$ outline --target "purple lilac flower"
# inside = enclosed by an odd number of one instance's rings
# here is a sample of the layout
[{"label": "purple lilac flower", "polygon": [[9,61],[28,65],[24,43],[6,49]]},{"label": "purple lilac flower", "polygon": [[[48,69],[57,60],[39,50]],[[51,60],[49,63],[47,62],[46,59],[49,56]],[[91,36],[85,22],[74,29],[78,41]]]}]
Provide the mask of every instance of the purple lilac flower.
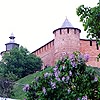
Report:
[{"label": "purple lilac flower", "polygon": [[96,83],[98,80],[98,79],[95,75],[94,80]]},{"label": "purple lilac flower", "polygon": [[57,78],[59,76],[60,72],[59,70],[58,70],[54,72],[55,77]]},{"label": "purple lilac flower", "polygon": [[60,81],[60,78],[56,77],[56,80],[59,81]]},{"label": "purple lilac flower", "polygon": [[68,95],[71,91],[70,89],[66,90],[68,91]]},{"label": "purple lilac flower", "polygon": [[78,57],[78,63],[82,63],[80,62],[82,61],[84,57],[81,53]]},{"label": "purple lilac flower", "polygon": [[49,73],[47,71],[44,75],[45,78],[49,76]]},{"label": "purple lilac flower", "polygon": [[68,75],[66,78],[66,79],[67,84],[70,78]]},{"label": "purple lilac flower", "polygon": [[50,73],[46,72],[44,75],[45,78],[49,76],[52,76],[52,73]]},{"label": "purple lilac flower", "polygon": [[57,65],[54,69],[53,67],[55,77],[57,78],[59,76],[60,72],[58,69],[58,67]]},{"label": "purple lilac flower", "polygon": [[79,54],[78,59],[82,59],[83,57],[83,55],[81,54]]},{"label": "purple lilac flower", "polygon": [[29,84],[26,84],[23,89],[24,92],[27,92],[28,91],[30,87]]},{"label": "purple lilac flower", "polygon": [[23,99],[26,100],[26,98]]},{"label": "purple lilac flower", "polygon": [[71,61],[71,65],[74,67],[76,67],[77,66],[76,62],[73,61],[72,63]]},{"label": "purple lilac flower", "polygon": [[77,100],[80,100],[80,98],[77,98]]},{"label": "purple lilac flower", "polygon": [[58,66],[56,66],[53,68],[54,72],[58,70]]},{"label": "purple lilac flower", "polygon": [[51,81],[50,85],[51,83],[51,87],[52,89],[56,88],[56,83]]},{"label": "purple lilac flower", "polygon": [[88,100],[87,96],[83,96],[82,99],[83,100]]},{"label": "purple lilac flower", "polygon": [[65,77],[62,77],[62,81],[66,80],[65,79]]},{"label": "purple lilac flower", "polygon": [[46,88],[44,87],[42,87],[42,90],[45,95],[46,93]]},{"label": "purple lilac flower", "polygon": [[69,72],[69,76],[72,76],[72,72],[70,70]]},{"label": "purple lilac flower", "polygon": [[54,72],[55,77],[58,77],[58,72],[56,72],[58,71]]},{"label": "purple lilac flower", "polygon": [[74,67],[78,66],[77,65],[75,61],[75,55],[73,54],[71,54],[69,58],[71,62],[71,65]]},{"label": "purple lilac flower", "polygon": [[38,81],[39,77],[35,77],[34,79],[37,83]]},{"label": "purple lilac flower", "polygon": [[68,76],[67,75],[66,80],[69,80],[71,78]]},{"label": "purple lilac flower", "polygon": [[69,58],[71,61],[75,61],[75,55],[73,54],[71,54]]},{"label": "purple lilac flower", "polygon": [[89,58],[89,54],[85,54],[84,57],[85,62],[88,62]]},{"label": "purple lilac flower", "polygon": [[63,66],[62,68],[64,71],[65,67],[65,66]]}]

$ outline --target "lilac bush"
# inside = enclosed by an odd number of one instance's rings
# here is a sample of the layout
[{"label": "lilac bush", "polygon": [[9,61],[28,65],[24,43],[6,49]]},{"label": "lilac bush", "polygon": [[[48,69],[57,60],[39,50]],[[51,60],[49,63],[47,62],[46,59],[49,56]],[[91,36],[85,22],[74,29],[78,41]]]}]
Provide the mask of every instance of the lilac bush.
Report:
[{"label": "lilac bush", "polygon": [[96,73],[95,72],[92,68],[87,66],[86,63],[89,59],[89,55],[88,54],[82,55],[82,54],[78,52],[74,52],[73,54],[68,57],[66,57],[58,61],[56,65],[52,69],[52,71],[48,72],[47,72],[40,77],[36,77],[27,89],[26,89],[27,85],[24,90],[27,90],[26,93],[26,100],[100,100],[100,80]]}]

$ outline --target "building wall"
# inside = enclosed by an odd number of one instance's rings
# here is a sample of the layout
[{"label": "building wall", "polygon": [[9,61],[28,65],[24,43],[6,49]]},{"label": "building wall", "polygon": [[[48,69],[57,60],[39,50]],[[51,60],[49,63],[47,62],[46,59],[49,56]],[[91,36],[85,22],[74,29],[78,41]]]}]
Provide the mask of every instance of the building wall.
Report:
[{"label": "building wall", "polygon": [[100,47],[99,50],[97,50],[96,41],[92,41],[92,46],[90,46],[90,41],[88,40],[81,39],[80,42],[80,52],[84,54],[89,54],[90,56],[89,62],[86,64],[96,67],[100,67],[100,60],[98,63],[97,60],[97,56],[100,52]]}]

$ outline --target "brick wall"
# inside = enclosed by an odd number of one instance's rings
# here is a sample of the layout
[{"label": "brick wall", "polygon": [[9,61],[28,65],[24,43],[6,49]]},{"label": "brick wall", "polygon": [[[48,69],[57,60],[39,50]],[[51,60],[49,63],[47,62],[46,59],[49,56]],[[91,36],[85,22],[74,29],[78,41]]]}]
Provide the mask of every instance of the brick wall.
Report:
[{"label": "brick wall", "polygon": [[40,48],[33,52],[35,54],[41,58],[43,62],[43,64],[42,68],[43,68],[50,65],[51,66],[55,65],[54,64],[54,40],[51,41]]},{"label": "brick wall", "polygon": [[96,44],[96,41],[92,41],[92,46],[90,46],[90,41],[89,40],[81,39],[80,42],[80,52],[84,54],[89,54],[90,56],[89,62],[86,64],[91,65],[95,67],[100,67],[100,62],[97,62],[96,56],[97,58],[97,56],[100,52],[100,47],[98,51],[97,49]]}]

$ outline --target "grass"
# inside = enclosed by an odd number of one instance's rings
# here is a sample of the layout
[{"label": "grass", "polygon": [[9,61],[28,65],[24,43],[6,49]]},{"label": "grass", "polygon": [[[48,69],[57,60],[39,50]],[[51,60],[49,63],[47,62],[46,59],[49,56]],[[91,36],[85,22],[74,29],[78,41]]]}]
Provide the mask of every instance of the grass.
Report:
[{"label": "grass", "polygon": [[23,92],[23,88],[25,84],[29,84],[33,81],[35,77],[40,76],[44,73],[49,71],[53,68],[51,67],[46,68],[45,70],[38,72],[35,73],[27,76],[23,78],[22,78],[16,82],[16,84],[14,86],[13,93],[14,91],[14,96],[11,97],[15,99],[19,99],[23,100],[25,97],[25,92]]}]

